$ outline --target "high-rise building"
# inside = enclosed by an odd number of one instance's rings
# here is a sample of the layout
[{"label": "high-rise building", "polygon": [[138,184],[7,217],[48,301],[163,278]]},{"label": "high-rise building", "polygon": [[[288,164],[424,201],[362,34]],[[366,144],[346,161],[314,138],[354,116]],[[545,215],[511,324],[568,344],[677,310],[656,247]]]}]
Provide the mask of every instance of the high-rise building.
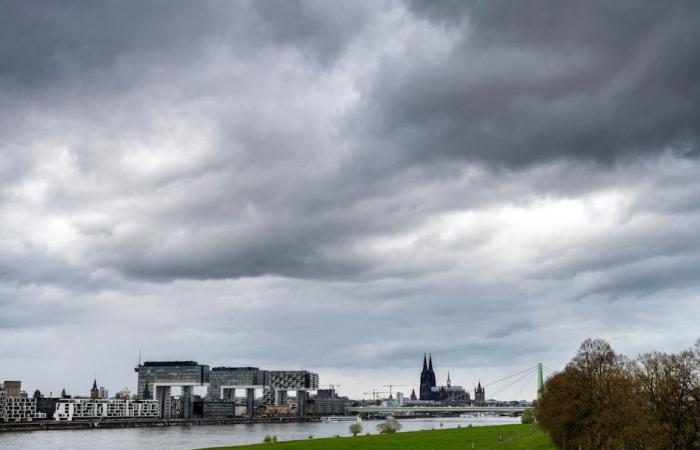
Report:
[{"label": "high-rise building", "polygon": [[[194,361],[156,361],[140,364],[134,369],[138,374],[138,380],[136,396],[138,400],[159,400],[161,406],[160,413],[162,418],[170,419],[175,417],[187,419],[192,418],[193,408],[192,399],[194,386],[208,386],[210,379],[210,370],[208,365],[201,365]],[[175,409],[171,389],[176,386],[180,387],[182,393],[180,399],[181,404]],[[173,411],[179,408],[180,413],[174,416]]]},{"label": "high-rise building", "polygon": [[109,397],[109,392],[105,387],[101,386],[100,388],[99,386],[99,398],[102,399],[108,399]]}]

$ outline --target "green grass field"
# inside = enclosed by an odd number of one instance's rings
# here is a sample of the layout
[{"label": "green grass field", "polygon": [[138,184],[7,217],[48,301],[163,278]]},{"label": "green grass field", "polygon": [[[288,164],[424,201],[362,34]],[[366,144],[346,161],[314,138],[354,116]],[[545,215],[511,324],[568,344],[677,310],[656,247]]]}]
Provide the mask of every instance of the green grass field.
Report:
[{"label": "green grass field", "polygon": [[481,450],[489,449],[508,450],[556,450],[545,433],[538,431],[534,425],[504,425],[498,426],[470,427],[466,428],[423,431],[399,433],[391,435],[379,435],[303,440],[230,447],[221,447],[217,450],[229,449],[236,450],[260,450],[266,447],[271,447],[277,450],[386,450],[468,450],[472,449]]}]

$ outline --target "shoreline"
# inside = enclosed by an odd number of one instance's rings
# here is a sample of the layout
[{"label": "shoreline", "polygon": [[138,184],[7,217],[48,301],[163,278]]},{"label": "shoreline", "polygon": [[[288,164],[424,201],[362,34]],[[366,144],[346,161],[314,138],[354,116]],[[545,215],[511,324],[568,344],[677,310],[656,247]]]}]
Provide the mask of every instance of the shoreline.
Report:
[{"label": "shoreline", "polygon": [[18,432],[60,430],[92,430],[107,429],[153,427],[191,426],[210,425],[254,424],[263,423],[294,423],[321,422],[321,417],[308,417],[304,418],[294,417],[261,417],[252,419],[246,418],[204,419],[175,419],[165,420],[161,419],[149,420],[99,420],[95,421],[85,420],[65,422],[55,421],[41,421],[0,423],[0,434],[7,432]]}]

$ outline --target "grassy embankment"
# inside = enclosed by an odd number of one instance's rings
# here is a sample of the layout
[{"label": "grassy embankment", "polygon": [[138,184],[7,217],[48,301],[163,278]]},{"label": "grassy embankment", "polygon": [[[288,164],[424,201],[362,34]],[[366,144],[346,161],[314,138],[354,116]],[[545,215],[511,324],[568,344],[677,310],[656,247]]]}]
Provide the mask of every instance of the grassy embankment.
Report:
[{"label": "grassy embankment", "polygon": [[232,449],[230,450],[262,450],[268,447],[278,450],[432,450],[468,450],[472,448],[476,450],[496,449],[501,450],[556,450],[546,434],[540,431],[533,425],[505,425],[501,426],[470,427],[466,428],[407,432],[390,435],[379,435],[333,438],[324,438],[230,447],[222,447],[217,450]]}]

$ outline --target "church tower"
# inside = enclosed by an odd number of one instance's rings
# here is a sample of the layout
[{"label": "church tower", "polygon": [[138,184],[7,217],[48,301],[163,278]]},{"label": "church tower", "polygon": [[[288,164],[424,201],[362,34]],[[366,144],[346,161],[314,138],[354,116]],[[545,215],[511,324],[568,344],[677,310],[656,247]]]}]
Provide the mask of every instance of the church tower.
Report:
[{"label": "church tower", "polygon": [[437,395],[432,392],[432,388],[436,387],[436,378],[433,366],[431,353],[427,358],[424,353],[423,368],[421,373],[420,388],[420,400],[436,400]]},{"label": "church tower", "polygon": [[477,387],[475,390],[475,402],[478,404],[483,404],[485,401],[485,391],[484,387],[481,386],[480,381],[479,382]]},{"label": "church tower", "polygon": [[430,373],[428,367],[426,354],[424,354],[423,366],[420,378],[420,388],[419,392],[420,396],[420,400],[430,400],[431,391],[430,388]]},{"label": "church tower", "polygon": [[435,373],[433,367],[432,359],[432,355],[430,353],[429,358],[429,367],[428,367],[430,386],[431,388],[437,386]]},{"label": "church tower", "polygon": [[93,386],[90,392],[90,397],[92,400],[96,400],[99,399],[99,390],[97,386],[96,379],[95,377],[93,384]]}]

